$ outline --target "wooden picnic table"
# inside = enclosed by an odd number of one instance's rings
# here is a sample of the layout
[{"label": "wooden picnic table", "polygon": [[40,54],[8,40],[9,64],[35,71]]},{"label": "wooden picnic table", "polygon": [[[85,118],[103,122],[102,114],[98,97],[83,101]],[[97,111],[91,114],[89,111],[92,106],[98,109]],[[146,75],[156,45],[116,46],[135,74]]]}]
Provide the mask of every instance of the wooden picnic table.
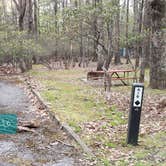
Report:
[{"label": "wooden picnic table", "polygon": [[[129,69],[122,69],[118,70],[110,70],[106,72],[109,73],[111,78],[111,80],[116,80],[114,81],[118,80],[121,81],[124,85],[128,85],[127,84],[125,81],[133,80],[134,81],[132,82],[137,81],[136,72],[135,70]],[[92,76],[93,74],[92,78],[94,79],[99,78],[103,78],[105,73],[105,71],[92,71],[88,73],[88,77],[87,77],[89,80],[91,74]],[[133,76],[130,76],[130,73],[133,73]]]},{"label": "wooden picnic table", "polygon": [[[124,81],[126,80],[129,81],[127,80],[132,80],[134,81],[132,82],[137,81],[136,75],[136,71],[134,70],[127,69],[126,71],[126,69],[124,70],[120,69],[122,70],[110,70],[109,72],[111,75],[111,79],[114,80],[119,80],[125,85],[126,85],[128,84]],[[134,76],[130,77],[130,75],[129,77],[130,73],[133,73]]]}]

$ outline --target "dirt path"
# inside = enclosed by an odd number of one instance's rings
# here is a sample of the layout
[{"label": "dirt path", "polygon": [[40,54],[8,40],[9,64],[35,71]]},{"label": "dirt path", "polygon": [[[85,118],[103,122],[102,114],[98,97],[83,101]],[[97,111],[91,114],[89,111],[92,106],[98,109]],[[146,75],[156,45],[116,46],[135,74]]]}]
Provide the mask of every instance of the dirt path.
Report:
[{"label": "dirt path", "polygon": [[[79,153],[74,146],[69,146],[72,144],[71,141],[65,133],[57,126],[52,122],[46,118],[46,115],[42,117],[39,113],[36,113],[34,108],[24,93],[23,89],[8,81],[0,81],[0,113],[13,113],[17,114],[19,121],[31,121],[32,119],[37,121],[40,123],[40,127],[33,132],[21,132],[14,135],[0,135],[0,166],[75,166],[84,165],[81,160]],[[46,119],[45,121],[42,119]]]}]

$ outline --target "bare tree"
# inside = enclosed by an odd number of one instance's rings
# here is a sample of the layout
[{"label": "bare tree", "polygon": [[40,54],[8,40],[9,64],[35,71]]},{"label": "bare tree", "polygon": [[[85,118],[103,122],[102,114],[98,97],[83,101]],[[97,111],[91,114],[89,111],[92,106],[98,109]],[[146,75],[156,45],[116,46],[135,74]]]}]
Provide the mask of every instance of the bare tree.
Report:
[{"label": "bare tree", "polygon": [[[138,0],[134,0],[134,23],[133,32],[135,36],[138,36],[139,34],[139,20],[140,22],[139,17],[139,4]],[[139,65],[139,55],[140,57],[139,52],[139,44],[137,40],[135,41],[134,50],[134,55],[136,59],[135,64],[135,70]]]},{"label": "bare tree", "polygon": [[126,64],[130,63],[129,62],[129,56],[128,43],[128,31],[129,17],[129,0],[127,0],[127,4],[126,9],[127,10],[126,13]]},{"label": "bare tree", "polygon": [[104,66],[105,69],[108,70],[113,57],[113,50],[112,52],[113,48],[113,22],[111,18],[110,22],[107,23],[107,27],[108,41],[108,54],[107,52],[106,56],[107,54]]},{"label": "bare tree", "polygon": [[27,2],[28,6],[27,4],[28,10],[28,32],[31,33],[33,32],[33,5],[32,0],[28,0],[28,4]]},{"label": "bare tree", "polygon": [[116,4],[117,10],[115,20],[115,35],[116,33],[115,40],[115,62],[113,63],[117,64],[120,64],[120,52],[119,54],[120,46],[120,1],[118,0],[116,0]]},{"label": "bare tree", "polygon": [[36,37],[37,40],[38,30],[38,1],[36,0],[34,0],[34,33]]},{"label": "bare tree", "polygon": [[22,31],[24,30],[24,18],[26,10],[27,1],[25,0],[20,0],[16,1],[18,0],[13,0],[16,6],[17,10],[19,14],[19,30]]}]

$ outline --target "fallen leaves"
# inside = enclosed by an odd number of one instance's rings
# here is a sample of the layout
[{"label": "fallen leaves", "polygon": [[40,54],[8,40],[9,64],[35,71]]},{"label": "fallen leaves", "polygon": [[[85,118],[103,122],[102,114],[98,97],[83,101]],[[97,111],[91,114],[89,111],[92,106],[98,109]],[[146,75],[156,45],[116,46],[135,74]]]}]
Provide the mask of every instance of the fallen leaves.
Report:
[{"label": "fallen leaves", "polygon": [[14,74],[16,74],[17,73],[15,68],[10,66],[0,66],[0,75]]},{"label": "fallen leaves", "polygon": [[[123,165],[124,163],[128,163],[125,165],[133,165],[137,163],[138,158],[134,155],[136,148],[131,148],[126,145],[127,129],[127,121],[130,107],[131,89],[128,87],[120,87],[112,88],[111,93],[104,93],[102,88],[100,89],[95,87],[87,91],[86,89],[80,89],[78,97],[80,97],[80,91],[85,97],[81,101],[87,104],[88,100],[86,97],[88,94],[92,94],[96,97],[94,102],[100,102],[106,98],[108,107],[113,108],[114,109],[108,109],[108,112],[105,112],[107,108],[103,105],[99,108],[94,107],[94,112],[100,111],[101,115],[98,119],[93,119],[76,125],[81,126],[81,130],[79,133],[92,149],[95,154],[100,158],[102,157],[107,159],[113,165],[116,163],[120,162],[119,164]],[[145,91],[142,114],[141,118],[140,133],[140,137],[144,138],[155,133],[161,132],[165,130],[166,123],[165,121],[166,117],[165,104],[165,99],[163,99],[163,95],[157,94],[151,95],[151,93]],[[71,79],[73,81],[72,84],[76,85],[79,81],[70,77],[70,81],[65,78],[63,78],[67,83],[71,83]],[[55,91],[56,87],[49,87],[48,88],[49,91]],[[145,145],[142,145],[140,152],[144,151]],[[150,160],[143,157],[140,161]],[[59,101],[59,97],[54,100]],[[48,79],[45,76],[44,79]],[[63,105],[63,102],[59,103]],[[122,164],[121,164],[121,160],[123,160]],[[88,84],[88,82],[85,83]]]}]

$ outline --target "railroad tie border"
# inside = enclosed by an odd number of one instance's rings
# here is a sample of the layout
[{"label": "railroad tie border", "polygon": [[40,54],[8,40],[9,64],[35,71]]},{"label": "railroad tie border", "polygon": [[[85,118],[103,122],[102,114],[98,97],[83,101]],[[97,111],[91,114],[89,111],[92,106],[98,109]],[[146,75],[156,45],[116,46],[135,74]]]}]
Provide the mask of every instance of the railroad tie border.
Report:
[{"label": "railroad tie border", "polygon": [[95,157],[91,150],[88,147],[81,139],[78,134],[76,134],[73,130],[68,124],[64,123],[61,122],[59,118],[56,117],[54,113],[50,111],[50,109],[45,102],[41,96],[40,93],[33,89],[29,81],[27,80],[29,79],[24,79],[24,81],[26,84],[26,85],[31,92],[37,99],[42,106],[47,112],[52,120],[55,121],[56,124],[60,126],[63,131],[64,131],[76,141],[81,147],[86,154],[92,157]]}]

